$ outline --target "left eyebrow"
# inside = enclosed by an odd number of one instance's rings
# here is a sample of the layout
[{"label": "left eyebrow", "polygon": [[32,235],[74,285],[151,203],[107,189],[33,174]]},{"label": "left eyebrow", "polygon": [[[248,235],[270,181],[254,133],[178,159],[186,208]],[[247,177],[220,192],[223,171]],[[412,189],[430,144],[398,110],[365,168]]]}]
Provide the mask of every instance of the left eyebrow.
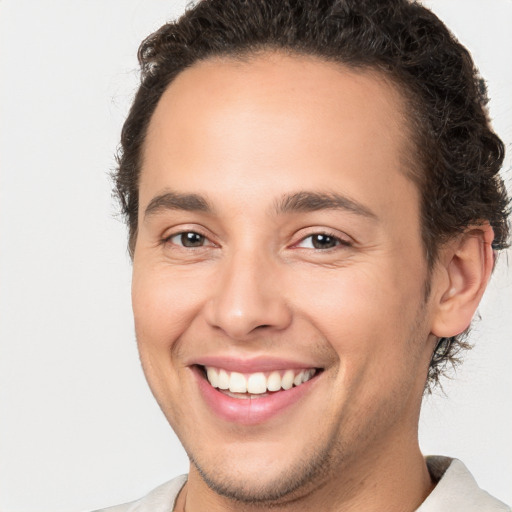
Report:
[{"label": "left eyebrow", "polygon": [[167,192],[153,198],[149,203],[144,212],[144,219],[159,212],[165,210],[197,211],[207,213],[212,213],[213,209],[206,198],[198,194],[185,194],[174,192]]},{"label": "left eyebrow", "polygon": [[282,196],[275,204],[275,209],[276,213],[302,212],[311,212],[328,209],[338,210],[342,210],[376,220],[378,216],[365,206],[360,203],[349,198],[335,193],[326,193],[306,191],[301,191],[296,193]]}]

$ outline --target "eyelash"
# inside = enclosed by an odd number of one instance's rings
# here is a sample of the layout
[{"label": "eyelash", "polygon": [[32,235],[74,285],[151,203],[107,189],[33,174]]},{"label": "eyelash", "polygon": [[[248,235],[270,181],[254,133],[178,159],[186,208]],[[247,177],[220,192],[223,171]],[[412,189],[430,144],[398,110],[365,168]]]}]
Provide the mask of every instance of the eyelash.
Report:
[{"label": "eyelash", "polygon": [[320,231],[311,233],[306,236],[301,238],[298,243],[294,244],[295,248],[309,239],[313,240],[313,237],[325,237],[331,239],[335,244],[334,246],[326,248],[322,248],[314,247],[314,242],[312,242],[313,247],[309,247],[306,249],[312,249],[316,251],[320,251],[325,252],[325,251],[334,250],[340,247],[351,247],[352,243],[349,241],[338,236],[333,233],[326,231]]},{"label": "eyelash", "polygon": [[[215,245],[211,242],[209,240],[207,236],[197,231],[191,230],[186,230],[174,233],[166,237],[161,241],[165,244],[169,243],[183,249],[193,249],[202,248],[206,246],[211,246]],[[183,242],[183,235],[195,235],[201,238],[203,242],[208,241],[211,243],[205,245],[204,243],[200,245],[196,246],[188,246],[178,243],[171,241],[177,237],[181,237],[181,241]]]},{"label": "eyelash", "polygon": [[[291,247],[296,247],[300,249],[310,249],[323,252],[336,249],[341,246],[344,247],[351,247],[352,243],[347,240],[341,238],[332,233],[325,231],[320,231],[311,233],[303,237]],[[213,242],[209,241],[207,236],[197,231],[190,230],[188,231],[181,231],[177,233],[174,233],[162,240],[164,244],[170,243],[182,249],[197,249],[205,247],[214,246]],[[314,242],[310,243],[313,247],[300,247],[300,245],[309,239],[313,239],[313,237],[325,237],[332,240],[335,244],[334,246],[325,248],[314,247]],[[201,245],[193,246],[195,245],[187,246],[183,244],[183,236],[190,235],[200,237]],[[181,243],[178,243],[171,241],[177,237],[181,237]],[[209,244],[204,244],[205,240],[209,242]]]}]

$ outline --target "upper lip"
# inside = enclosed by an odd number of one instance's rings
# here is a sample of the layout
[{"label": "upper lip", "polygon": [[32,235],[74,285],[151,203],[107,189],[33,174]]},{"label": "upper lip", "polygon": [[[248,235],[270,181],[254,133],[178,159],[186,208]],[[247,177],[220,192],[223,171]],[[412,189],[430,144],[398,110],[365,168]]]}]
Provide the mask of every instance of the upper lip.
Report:
[{"label": "upper lip", "polygon": [[189,363],[190,366],[195,365],[218,368],[234,372],[246,373],[265,372],[278,370],[299,369],[320,368],[308,361],[301,361],[283,358],[261,357],[241,358],[230,356],[204,356],[195,359]]}]

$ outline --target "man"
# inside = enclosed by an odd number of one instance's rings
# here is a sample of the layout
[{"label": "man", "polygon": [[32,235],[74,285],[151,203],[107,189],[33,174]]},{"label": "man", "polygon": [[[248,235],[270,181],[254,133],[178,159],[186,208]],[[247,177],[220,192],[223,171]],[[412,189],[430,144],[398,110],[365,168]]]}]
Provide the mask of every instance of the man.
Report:
[{"label": "man", "polygon": [[480,489],[462,462],[438,457],[424,459],[418,445],[418,419],[424,391],[436,383],[443,370],[465,344],[463,339],[491,274],[497,251],[507,246],[507,197],[498,173],[503,159],[503,144],[491,130],[485,109],[486,93],[467,52],[429,10],[405,0],[264,0],[203,0],[176,22],[165,25],[141,45],[142,82],[123,130],[116,186],[130,231],[129,247],[133,258],[133,306],[140,357],[151,390],[190,457],[190,475],[169,482],[136,503],[115,507],[111,511],[217,511],[274,509],[284,511],[401,511],[510,510]]}]

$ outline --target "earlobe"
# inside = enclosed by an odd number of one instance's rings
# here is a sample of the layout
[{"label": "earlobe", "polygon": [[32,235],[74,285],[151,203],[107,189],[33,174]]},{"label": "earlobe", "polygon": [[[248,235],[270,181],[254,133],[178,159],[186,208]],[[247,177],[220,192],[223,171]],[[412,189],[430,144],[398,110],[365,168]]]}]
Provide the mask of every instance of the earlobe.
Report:
[{"label": "earlobe", "polygon": [[458,335],[469,326],[489,280],[494,264],[494,253],[492,247],[494,235],[492,227],[487,222],[481,225],[469,227],[463,234],[446,244],[441,250],[438,272],[442,275],[438,281],[440,285],[437,290],[436,309],[432,326],[432,333],[440,338]]}]

